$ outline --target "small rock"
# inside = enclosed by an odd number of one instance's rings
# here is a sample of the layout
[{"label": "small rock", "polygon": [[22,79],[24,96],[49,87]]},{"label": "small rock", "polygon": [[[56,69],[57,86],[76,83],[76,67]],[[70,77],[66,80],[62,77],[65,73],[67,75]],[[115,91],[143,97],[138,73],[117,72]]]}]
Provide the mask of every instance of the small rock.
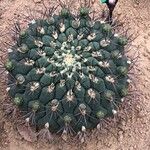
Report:
[{"label": "small rock", "polygon": [[33,142],[37,141],[37,134],[28,127],[26,126],[20,125],[18,126],[17,127],[18,133],[20,134],[22,138],[29,142]]},{"label": "small rock", "polygon": [[134,147],[130,146],[132,147],[129,147],[129,150],[134,150]]},{"label": "small rock", "polygon": [[121,123],[122,126],[126,126],[126,121],[123,120]]},{"label": "small rock", "polygon": [[145,37],[144,35],[144,39],[148,39],[148,38],[147,34]]},{"label": "small rock", "polygon": [[123,131],[119,131],[118,133],[119,139],[120,142],[123,138]]},{"label": "small rock", "polygon": [[34,3],[41,3],[42,0],[34,0]]}]

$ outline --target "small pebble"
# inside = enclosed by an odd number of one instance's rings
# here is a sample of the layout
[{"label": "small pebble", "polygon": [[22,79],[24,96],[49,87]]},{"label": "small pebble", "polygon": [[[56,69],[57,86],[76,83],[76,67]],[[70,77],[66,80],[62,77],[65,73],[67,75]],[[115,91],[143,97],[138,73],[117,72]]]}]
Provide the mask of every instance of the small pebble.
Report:
[{"label": "small pebble", "polygon": [[43,0],[34,0],[34,3],[39,3]]}]

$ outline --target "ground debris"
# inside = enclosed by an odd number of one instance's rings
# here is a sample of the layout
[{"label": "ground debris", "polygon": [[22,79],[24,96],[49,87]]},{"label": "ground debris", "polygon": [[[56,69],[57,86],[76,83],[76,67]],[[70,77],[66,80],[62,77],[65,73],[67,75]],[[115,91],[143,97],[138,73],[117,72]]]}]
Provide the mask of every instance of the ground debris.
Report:
[{"label": "ground debris", "polygon": [[41,3],[43,1],[41,0],[34,0],[34,3]]}]

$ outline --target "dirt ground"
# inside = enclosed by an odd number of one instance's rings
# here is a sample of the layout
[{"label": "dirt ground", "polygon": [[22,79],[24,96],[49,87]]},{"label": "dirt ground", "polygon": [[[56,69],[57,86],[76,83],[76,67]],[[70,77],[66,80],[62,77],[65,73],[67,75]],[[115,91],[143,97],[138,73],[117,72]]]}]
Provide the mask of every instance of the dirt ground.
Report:
[{"label": "dirt ground", "polygon": [[[140,106],[143,106],[141,110],[138,114],[133,116],[126,119],[126,121],[122,120],[118,126],[112,128],[109,132],[101,133],[98,136],[92,133],[92,138],[87,139],[87,143],[79,147],[78,144],[71,143],[67,143],[59,140],[50,144],[47,144],[43,142],[34,143],[30,143],[23,140],[18,134],[12,123],[5,119],[1,119],[2,123],[0,123],[0,150],[54,150],[70,150],[68,149],[77,150],[113,150],[150,150],[150,0],[145,1],[139,0],[120,0],[115,11],[115,16],[120,16],[125,19],[125,24],[131,28],[131,32],[138,33],[138,37],[134,40],[132,44],[138,47],[139,53],[139,62],[137,67],[138,73],[138,80],[136,84],[137,91],[141,92],[139,99],[140,101]],[[18,18],[22,18],[22,14],[25,14],[26,7],[33,8],[39,4],[40,0],[0,0],[0,31],[9,28],[12,21]],[[98,0],[93,7],[98,7]],[[1,90],[1,96],[1,100],[3,97],[3,92]]]}]

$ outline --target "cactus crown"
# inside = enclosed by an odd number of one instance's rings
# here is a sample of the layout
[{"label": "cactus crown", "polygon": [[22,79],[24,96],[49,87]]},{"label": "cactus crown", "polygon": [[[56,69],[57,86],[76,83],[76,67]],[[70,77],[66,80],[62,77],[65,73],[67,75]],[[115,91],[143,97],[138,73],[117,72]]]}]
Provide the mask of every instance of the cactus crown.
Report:
[{"label": "cactus crown", "polygon": [[92,20],[89,15],[89,8],[81,8],[78,16],[74,17],[68,9],[62,9],[59,15],[54,15],[50,18],[46,19],[39,19],[29,24],[29,27],[25,30],[21,32],[16,44],[12,49],[13,51],[9,53],[8,59],[5,64],[6,68],[11,75],[8,83],[9,89],[9,94],[12,98],[15,105],[24,111],[34,113],[34,122],[31,122],[40,127],[45,126],[48,122],[48,127],[51,132],[56,132],[65,127],[70,127],[75,131],[82,130],[83,127],[90,129],[94,128],[103,119],[115,115],[119,103],[121,103],[121,99],[127,95],[128,87],[128,77],[127,75],[129,67],[127,56],[124,56],[124,47],[127,42],[126,38],[118,37],[113,33],[110,25]]}]

